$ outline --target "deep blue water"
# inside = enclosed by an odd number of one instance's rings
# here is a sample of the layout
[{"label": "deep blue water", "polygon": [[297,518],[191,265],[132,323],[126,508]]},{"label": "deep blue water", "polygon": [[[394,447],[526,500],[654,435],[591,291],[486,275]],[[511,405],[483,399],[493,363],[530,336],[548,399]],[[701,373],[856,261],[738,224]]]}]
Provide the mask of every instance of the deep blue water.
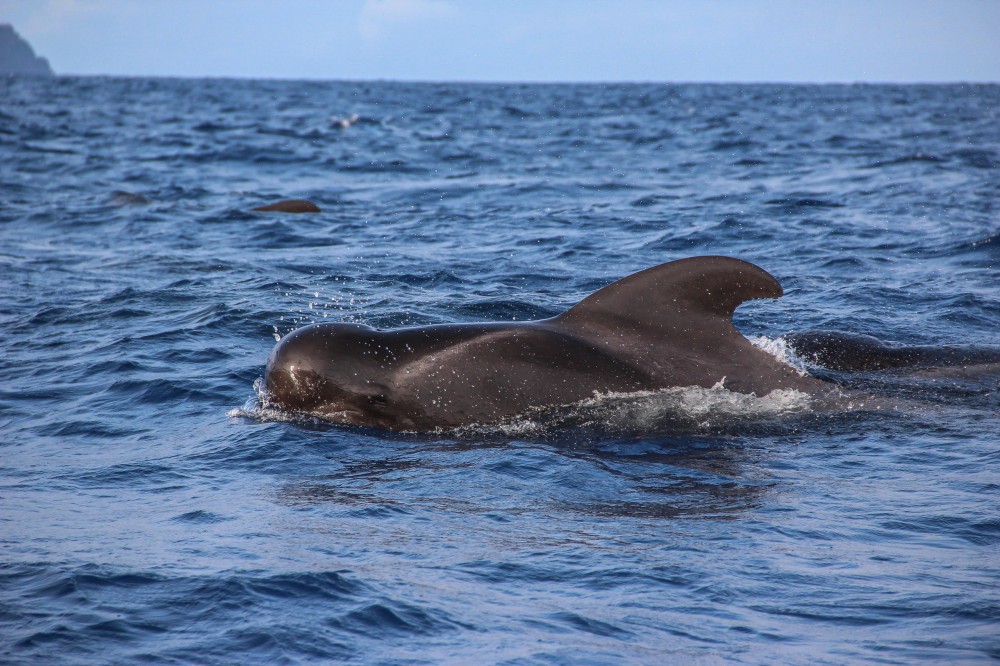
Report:
[{"label": "deep blue water", "polygon": [[[998,346],[1000,338],[1000,86],[504,85],[78,78],[0,79],[0,657],[3,663],[781,663],[977,663],[1000,659],[1000,372],[995,368],[850,373],[809,366],[819,376],[897,400],[902,408],[817,414],[795,401],[742,398],[721,390],[597,401],[556,419],[432,435],[401,435],[290,418],[259,409],[254,384],[277,337],[311,321],[357,321],[379,326],[551,317],[618,277],[666,261],[699,254],[725,254],[756,262],[783,282],[785,298],[742,306],[735,320],[743,332],[779,353],[786,333],[812,329],[868,334],[896,344]],[[247,212],[255,206],[290,197],[311,198],[324,212],[299,216]]]}]

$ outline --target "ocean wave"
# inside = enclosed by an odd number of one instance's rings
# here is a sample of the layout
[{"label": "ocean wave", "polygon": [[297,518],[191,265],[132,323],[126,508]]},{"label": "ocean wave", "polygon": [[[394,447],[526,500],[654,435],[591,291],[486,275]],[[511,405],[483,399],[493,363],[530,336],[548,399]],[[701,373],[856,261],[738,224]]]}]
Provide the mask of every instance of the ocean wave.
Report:
[{"label": "ocean wave", "polygon": [[[829,329],[930,347],[997,348],[996,225],[1000,85],[551,85],[61,77],[46,81],[0,77],[0,264],[2,561],[0,567],[0,661],[15,663],[399,663],[749,661],[957,662],[995,655],[997,565],[999,365],[833,371],[788,349],[789,331]],[[837,387],[828,395],[740,395],[720,386],[605,395],[462,430],[416,435],[354,427],[271,408],[252,385],[277,338],[300,325],[331,319],[387,326],[550,317],[621,276],[694,253],[747,258],[776,276],[786,295],[741,305],[735,321],[762,350]],[[323,214],[251,214],[259,204],[300,196],[319,201]]]}]

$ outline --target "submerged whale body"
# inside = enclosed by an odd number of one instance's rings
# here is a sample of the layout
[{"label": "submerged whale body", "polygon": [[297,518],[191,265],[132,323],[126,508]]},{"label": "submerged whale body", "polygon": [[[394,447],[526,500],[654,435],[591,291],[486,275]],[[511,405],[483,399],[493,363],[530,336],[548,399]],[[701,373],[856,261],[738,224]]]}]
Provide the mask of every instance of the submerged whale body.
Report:
[{"label": "submerged whale body", "polygon": [[495,422],[537,408],[575,403],[599,393],[651,390],[680,386],[723,387],[732,391],[763,396],[778,388],[816,393],[831,385],[801,374],[752,344],[732,326],[734,308],[751,299],[781,297],[780,283],[763,269],[742,260],[708,256],[671,262],[636,273],[597,291],[559,316],[535,322],[439,325],[383,331],[356,324],[314,324],[286,335],[271,352],[265,374],[265,402],[283,409],[314,414],[336,422],[405,431],[421,431]]},{"label": "submerged whale body", "polygon": [[891,370],[920,370],[959,367],[987,366],[1000,364],[1000,347],[907,345],[890,344],[871,336],[832,331],[817,330],[789,334],[784,337],[789,346],[799,355],[816,364],[831,370],[850,372],[865,372]]}]

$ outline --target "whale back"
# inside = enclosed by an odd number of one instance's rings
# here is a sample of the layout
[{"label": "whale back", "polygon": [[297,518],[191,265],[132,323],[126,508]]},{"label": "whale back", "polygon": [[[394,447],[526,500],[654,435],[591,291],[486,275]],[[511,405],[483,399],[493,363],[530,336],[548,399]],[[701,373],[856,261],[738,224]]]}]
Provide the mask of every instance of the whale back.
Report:
[{"label": "whale back", "polygon": [[740,304],[752,299],[781,297],[784,291],[776,279],[764,270],[746,261],[720,256],[702,256],[673,261],[635,273],[595,292],[561,315],[551,320],[558,326],[572,330],[611,329],[641,331],[646,335],[668,334],[673,336],[708,332],[723,333],[736,332],[732,327],[732,314]]},{"label": "whale back", "polygon": [[556,318],[541,321],[443,325],[381,331],[351,324],[316,323],[287,335],[273,350],[265,373],[265,385],[274,405],[289,409],[320,414],[340,422],[402,430],[422,430],[492,422],[537,408],[573,404],[594,395],[691,386],[709,388],[719,385],[734,392],[765,396],[777,387],[817,392],[826,388],[820,381],[800,375],[745,339],[732,325],[733,310],[746,300],[782,296],[782,288],[770,274],[745,261],[721,257],[699,257],[664,264],[629,276],[593,293]]}]

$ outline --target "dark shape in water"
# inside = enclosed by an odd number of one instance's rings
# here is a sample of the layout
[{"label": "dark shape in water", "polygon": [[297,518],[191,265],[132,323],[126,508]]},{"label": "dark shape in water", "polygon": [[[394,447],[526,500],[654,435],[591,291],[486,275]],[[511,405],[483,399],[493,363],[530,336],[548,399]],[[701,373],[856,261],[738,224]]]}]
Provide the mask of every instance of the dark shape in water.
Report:
[{"label": "dark shape in water", "polygon": [[1000,363],[1000,349],[985,347],[931,346],[908,346],[888,344],[872,336],[830,331],[808,331],[784,336],[787,344],[799,355],[812,362],[831,370],[855,372],[900,369],[921,369],[960,366],[988,365]]},{"label": "dark shape in water", "polygon": [[111,206],[145,205],[152,202],[149,198],[141,194],[133,193],[119,190],[112,193],[106,203]]},{"label": "dark shape in water", "polygon": [[272,212],[295,213],[314,213],[321,212],[320,208],[312,202],[304,199],[294,199],[292,200],[285,200],[252,209],[254,212]]},{"label": "dark shape in water", "polygon": [[695,257],[665,264],[636,273],[596,292],[559,316],[535,322],[441,325],[383,331],[356,324],[317,324],[298,329],[280,341],[270,355],[265,374],[266,404],[322,416],[335,422],[407,431],[423,431],[474,424],[492,423],[536,408],[572,404],[601,393],[652,390],[681,386],[723,387],[736,392],[763,396],[779,388],[818,393],[828,391],[832,385],[800,374],[752,344],[732,326],[734,308],[749,299],[781,297],[783,290],[771,275],[749,262],[725,257]]}]

